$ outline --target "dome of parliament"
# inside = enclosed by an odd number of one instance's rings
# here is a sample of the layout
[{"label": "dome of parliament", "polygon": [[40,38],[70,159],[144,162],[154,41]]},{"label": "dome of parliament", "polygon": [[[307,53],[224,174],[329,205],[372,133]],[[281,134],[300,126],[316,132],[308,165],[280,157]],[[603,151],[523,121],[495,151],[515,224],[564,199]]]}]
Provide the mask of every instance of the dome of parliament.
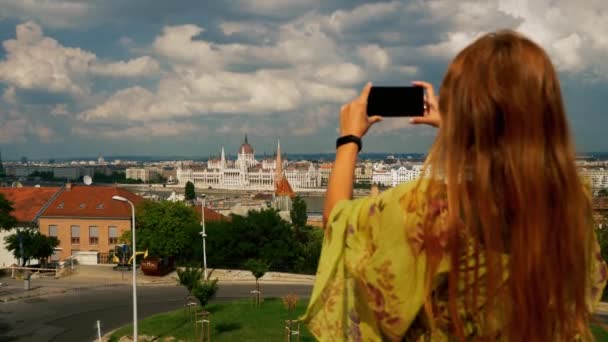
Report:
[{"label": "dome of parliament", "polygon": [[247,136],[245,134],[245,139],[243,144],[239,147],[238,153],[241,154],[254,154],[254,150],[253,148],[248,142]]}]

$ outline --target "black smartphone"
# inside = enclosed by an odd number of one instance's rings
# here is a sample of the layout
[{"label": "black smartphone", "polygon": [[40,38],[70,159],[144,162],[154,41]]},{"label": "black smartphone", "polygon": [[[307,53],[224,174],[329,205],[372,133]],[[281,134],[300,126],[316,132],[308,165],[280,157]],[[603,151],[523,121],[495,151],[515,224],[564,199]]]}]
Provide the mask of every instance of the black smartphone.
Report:
[{"label": "black smartphone", "polygon": [[405,86],[397,87],[373,86],[370,90],[367,105],[367,110],[368,116],[399,117],[424,116],[424,88],[417,86]]}]

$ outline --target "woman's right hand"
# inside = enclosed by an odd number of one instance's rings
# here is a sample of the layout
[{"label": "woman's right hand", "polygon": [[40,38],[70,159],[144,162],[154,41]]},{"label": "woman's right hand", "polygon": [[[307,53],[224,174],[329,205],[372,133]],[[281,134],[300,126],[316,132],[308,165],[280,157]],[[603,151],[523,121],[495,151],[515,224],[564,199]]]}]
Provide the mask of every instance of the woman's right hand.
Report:
[{"label": "woman's right hand", "polygon": [[411,82],[416,86],[422,86],[425,90],[425,111],[423,116],[419,117],[414,117],[410,118],[410,123],[415,124],[424,124],[429,125],[435,127],[439,127],[441,123],[441,119],[439,111],[437,98],[435,95],[434,88],[430,83],[421,81],[415,81]]}]

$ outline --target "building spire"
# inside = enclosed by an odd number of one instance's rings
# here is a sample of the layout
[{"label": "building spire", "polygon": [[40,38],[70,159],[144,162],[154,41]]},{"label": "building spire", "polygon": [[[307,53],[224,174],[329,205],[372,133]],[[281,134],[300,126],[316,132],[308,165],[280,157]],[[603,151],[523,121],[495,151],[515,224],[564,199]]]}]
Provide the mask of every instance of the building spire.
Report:
[{"label": "building spire", "polygon": [[248,144],[248,138],[246,133],[245,132],[245,136],[244,143],[247,144]]},{"label": "building spire", "polygon": [[0,149],[0,177],[4,177],[5,176],[4,165],[3,167],[2,156],[2,152]]},{"label": "building spire", "polygon": [[225,153],[223,145],[222,148],[221,153],[221,157],[220,164],[221,168],[225,168],[226,164]]},{"label": "building spire", "polygon": [[277,146],[276,163],[276,167],[275,184],[278,184],[281,180],[283,176],[282,159],[281,155],[280,140],[278,140]]}]

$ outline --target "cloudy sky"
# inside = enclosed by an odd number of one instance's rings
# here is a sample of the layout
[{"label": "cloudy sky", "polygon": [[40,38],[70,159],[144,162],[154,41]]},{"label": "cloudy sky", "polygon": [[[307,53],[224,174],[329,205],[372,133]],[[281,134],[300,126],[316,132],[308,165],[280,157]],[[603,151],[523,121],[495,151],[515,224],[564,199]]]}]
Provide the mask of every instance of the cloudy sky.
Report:
[{"label": "cloudy sky", "polygon": [[[339,106],[354,97],[368,79],[379,85],[407,85],[413,80],[427,80],[438,86],[451,58],[478,35],[501,28],[512,28],[523,32],[545,47],[559,70],[571,124],[579,151],[608,151],[608,110],[608,5],[602,0],[398,1],[391,2],[348,0],[228,0],[216,1],[182,0],[177,1],[119,0],[0,0],[0,148],[5,158],[52,158],[124,154],[204,156],[217,153],[222,145],[233,154],[246,133],[258,154],[272,153],[279,138],[286,153],[333,152]],[[366,152],[425,152],[433,139],[433,129],[409,126],[404,119],[389,119],[375,127],[364,143]]]}]

